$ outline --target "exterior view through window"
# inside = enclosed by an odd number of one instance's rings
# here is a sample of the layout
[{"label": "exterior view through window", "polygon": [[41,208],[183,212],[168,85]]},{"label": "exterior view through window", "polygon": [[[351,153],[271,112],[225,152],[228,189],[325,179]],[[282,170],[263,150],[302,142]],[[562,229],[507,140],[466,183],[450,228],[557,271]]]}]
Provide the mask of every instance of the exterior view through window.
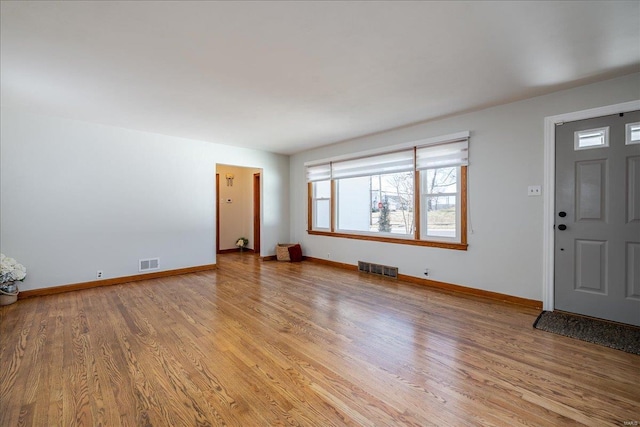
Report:
[{"label": "exterior view through window", "polygon": [[422,172],[423,183],[421,188],[423,189],[422,206],[423,216],[422,239],[435,238],[433,239],[444,238],[457,239],[460,220],[458,213],[459,199],[460,190],[458,176],[459,167],[449,167],[449,168],[429,169]]},{"label": "exterior view through window", "polygon": [[357,231],[413,237],[414,228],[413,212],[414,200],[414,172],[404,172],[405,173],[383,174],[353,178],[342,179],[337,181],[337,229],[344,232]]}]

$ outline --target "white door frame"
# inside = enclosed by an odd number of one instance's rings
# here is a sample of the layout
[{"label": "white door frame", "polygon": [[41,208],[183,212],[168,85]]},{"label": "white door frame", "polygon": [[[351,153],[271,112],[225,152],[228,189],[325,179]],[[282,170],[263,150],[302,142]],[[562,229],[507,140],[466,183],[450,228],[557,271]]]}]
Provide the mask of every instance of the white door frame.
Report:
[{"label": "white door frame", "polygon": [[544,121],[544,173],[543,210],[544,214],[543,225],[543,290],[542,294],[543,300],[543,310],[554,311],[554,264],[555,260],[554,239],[555,208],[554,204],[555,198],[555,126],[560,123],[586,119],[632,111],[640,109],[640,100],[638,100],[575,112],[546,117]]}]

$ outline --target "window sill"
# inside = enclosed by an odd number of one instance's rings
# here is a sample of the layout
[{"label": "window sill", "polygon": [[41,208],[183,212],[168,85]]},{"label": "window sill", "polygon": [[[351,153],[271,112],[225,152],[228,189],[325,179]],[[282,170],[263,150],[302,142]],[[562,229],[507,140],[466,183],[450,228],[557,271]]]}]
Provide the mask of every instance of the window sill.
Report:
[{"label": "window sill", "polygon": [[363,235],[340,233],[312,230],[307,230],[309,235],[317,235],[321,236],[345,238],[360,240],[374,241],[398,244],[429,247],[434,247],[447,249],[460,250],[466,251],[469,245],[465,243],[451,243],[447,242],[431,241],[408,239],[387,237],[367,235]]}]

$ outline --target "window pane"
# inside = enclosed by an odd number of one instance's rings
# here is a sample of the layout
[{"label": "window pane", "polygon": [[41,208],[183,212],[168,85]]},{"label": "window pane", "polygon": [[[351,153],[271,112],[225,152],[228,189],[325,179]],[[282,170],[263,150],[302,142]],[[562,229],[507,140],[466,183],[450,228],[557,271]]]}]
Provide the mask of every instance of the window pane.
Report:
[{"label": "window pane", "polygon": [[[372,222],[377,225],[378,231],[390,230],[391,233],[402,235],[413,235],[415,229],[413,208],[414,206],[414,172],[407,172],[405,173],[400,173],[381,175],[372,178],[378,180],[379,187],[377,192],[373,192],[372,197],[373,206],[377,212],[372,209]],[[385,215],[389,220],[385,220]]]},{"label": "window pane", "polygon": [[403,172],[354,178],[341,179],[337,181],[338,188],[337,193],[338,213],[337,211],[338,230],[378,233],[391,233],[401,235],[412,235],[414,227],[413,209],[414,199],[414,183],[413,172]]},{"label": "window pane", "polygon": [[312,229],[330,229],[331,219],[331,215],[330,208],[331,204],[330,200],[331,196],[331,180],[326,180],[323,181],[312,182],[313,190],[313,201],[312,205],[313,213],[313,220]]},{"label": "window pane", "polygon": [[630,123],[626,125],[626,145],[636,144],[640,144],[640,123]]},{"label": "window pane", "polygon": [[455,239],[457,235],[456,231],[457,225],[456,200],[456,195],[451,196],[432,196],[426,197],[426,231],[425,235],[431,237],[438,237]]},{"label": "window pane", "polygon": [[318,181],[313,183],[314,189],[314,198],[330,198],[331,194],[331,183],[330,179],[325,181]]},{"label": "window pane", "polygon": [[338,207],[337,220],[337,229],[357,231],[370,231],[370,211],[368,199],[368,195],[370,186],[370,181],[369,177],[360,177],[343,179],[337,181],[337,203]]},{"label": "window pane", "polygon": [[313,228],[316,229],[316,228],[329,229],[330,227],[330,200],[325,199],[323,200],[316,200],[314,203],[314,224]]},{"label": "window pane", "polygon": [[424,170],[421,174],[421,227],[420,238],[424,240],[438,240],[459,242],[460,238],[458,230],[459,224],[460,170],[459,166]]},{"label": "window pane", "polygon": [[450,167],[448,168],[430,169],[426,171],[426,188],[423,188],[423,193],[428,194],[451,193],[457,193],[457,175],[458,167]]},{"label": "window pane", "polygon": [[609,127],[603,127],[605,128],[592,129],[580,131],[576,131],[574,134],[574,147],[576,150],[593,148],[608,147],[609,143],[608,139],[609,135]]}]

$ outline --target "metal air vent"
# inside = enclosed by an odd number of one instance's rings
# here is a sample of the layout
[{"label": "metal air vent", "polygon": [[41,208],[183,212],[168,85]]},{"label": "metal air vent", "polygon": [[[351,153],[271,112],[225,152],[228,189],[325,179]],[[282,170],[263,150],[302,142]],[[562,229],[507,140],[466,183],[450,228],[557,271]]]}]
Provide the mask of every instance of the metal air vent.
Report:
[{"label": "metal air vent", "polygon": [[148,259],[140,259],[139,262],[139,272],[145,272],[159,269],[159,258],[150,258]]},{"label": "metal air vent", "polygon": [[386,266],[362,261],[358,261],[358,271],[366,273],[379,275],[396,279],[398,278],[398,268],[396,267]]}]

